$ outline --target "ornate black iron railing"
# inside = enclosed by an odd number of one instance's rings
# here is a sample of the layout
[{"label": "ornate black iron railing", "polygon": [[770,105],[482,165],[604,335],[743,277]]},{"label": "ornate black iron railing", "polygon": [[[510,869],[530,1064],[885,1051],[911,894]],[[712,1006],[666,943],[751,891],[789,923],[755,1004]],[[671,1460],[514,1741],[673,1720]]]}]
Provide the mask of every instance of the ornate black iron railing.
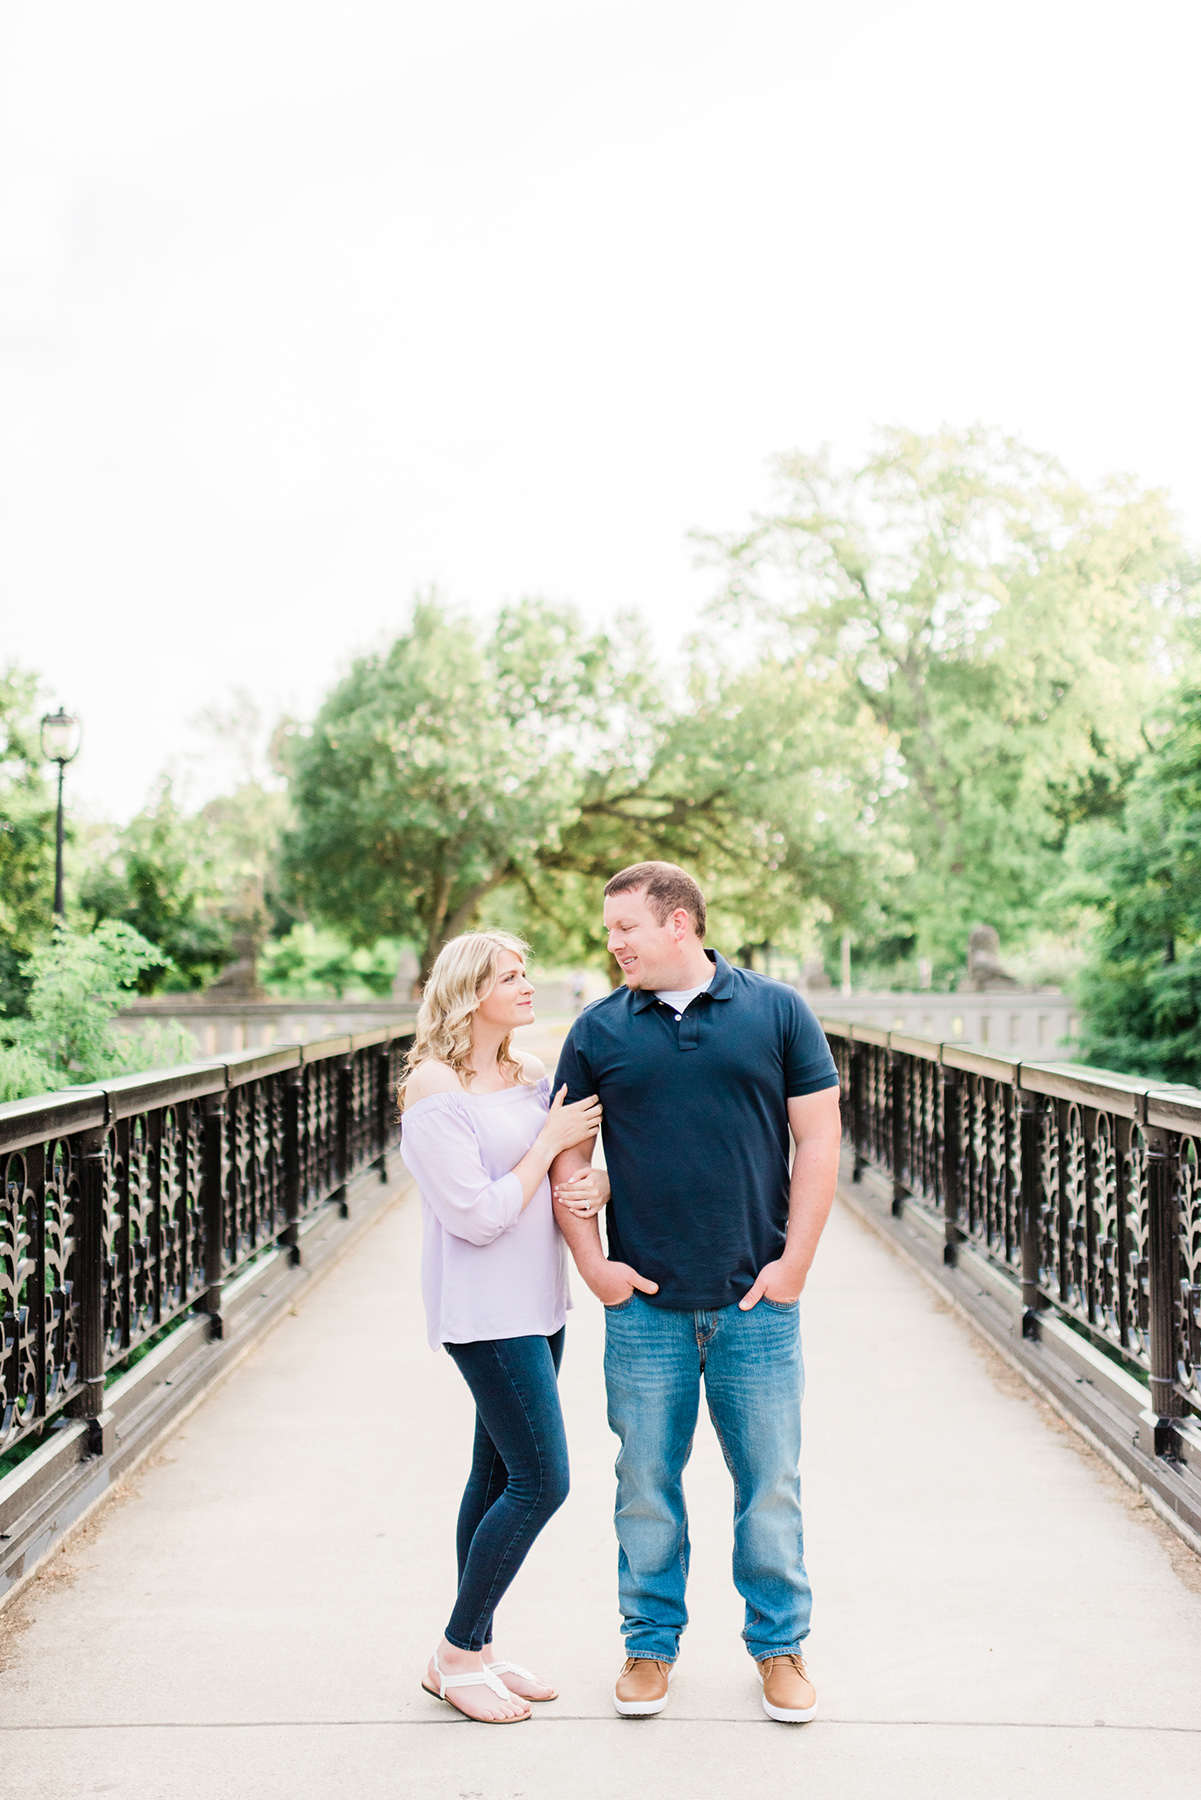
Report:
[{"label": "ornate black iron railing", "polygon": [[0,1216],[0,1452],[6,1451],[60,1413],[93,1420],[101,1415],[106,1378],[136,1350],[194,1308],[210,1315],[212,1336],[222,1336],[222,1287],[264,1249],[284,1245],[298,1261],[302,1221],[330,1201],[345,1203],[347,1182],[373,1165],[385,1180],[387,1152],[400,1139],[395,1094],[409,1038],[384,1030],[284,1046],[0,1105],[0,1159],[5,1181]]},{"label": "ornate black iron railing", "polygon": [[840,1021],[822,1020],[841,1077],[845,1135],[854,1149],[856,1179],[871,1164],[891,1178],[894,1216],[913,1206],[938,1219],[944,1233],[944,1261],[952,1265],[966,1244],[1021,1283],[1021,1335],[1037,1340],[1041,1320],[1054,1313],[1147,1381],[1157,1454],[1173,1457],[1180,1451],[1180,1427],[1201,1414],[1201,1090],[1169,1087],[1071,1064],[1011,1062],[964,1046],[936,1043]]}]

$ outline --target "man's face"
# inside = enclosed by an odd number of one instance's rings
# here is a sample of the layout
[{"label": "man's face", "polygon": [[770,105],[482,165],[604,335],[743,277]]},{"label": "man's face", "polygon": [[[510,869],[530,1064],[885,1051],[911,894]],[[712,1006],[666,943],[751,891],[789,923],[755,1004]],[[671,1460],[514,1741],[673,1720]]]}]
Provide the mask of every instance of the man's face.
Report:
[{"label": "man's face", "polygon": [[603,918],[608,934],[608,949],[616,958],[627,986],[633,989],[671,987],[678,970],[683,934],[694,930],[690,916],[683,912],[671,913],[661,925],[650,907],[644,889],[609,896],[605,901]]}]

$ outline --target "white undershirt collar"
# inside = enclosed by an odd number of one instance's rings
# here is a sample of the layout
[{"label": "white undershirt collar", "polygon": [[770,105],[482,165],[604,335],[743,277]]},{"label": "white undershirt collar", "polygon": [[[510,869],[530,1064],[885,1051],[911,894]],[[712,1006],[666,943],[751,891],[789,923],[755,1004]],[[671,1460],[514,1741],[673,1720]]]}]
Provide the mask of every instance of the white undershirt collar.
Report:
[{"label": "white undershirt collar", "polygon": [[656,999],[671,1008],[678,1020],[691,1002],[712,985],[714,974],[706,982],[681,990],[654,990]]}]

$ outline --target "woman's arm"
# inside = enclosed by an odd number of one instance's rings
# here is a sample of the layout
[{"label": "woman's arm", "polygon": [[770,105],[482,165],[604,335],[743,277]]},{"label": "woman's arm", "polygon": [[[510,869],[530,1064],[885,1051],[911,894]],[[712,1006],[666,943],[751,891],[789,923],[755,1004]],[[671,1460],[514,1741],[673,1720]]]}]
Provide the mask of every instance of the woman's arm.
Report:
[{"label": "woman's arm", "polygon": [[513,1171],[521,1183],[524,1205],[528,1205],[559,1154],[566,1149],[578,1146],[590,1147],[600,1128],[602,1108],[594,1095],[573,1104],[565,1104],[567,1090],[565,1084],[553,1099],[544,1124],[530,1150]]},{"label": "woman's arm", "polygon": [[610,1195],[610,1183],[606,1169],[592,1165],[566,1178],[561,1184],[553,1187],[551,1196],[560,1205],[565,1207],[577,1217],[588,1218],[598,1214],[608,1202]]},{"label": "woman's arm", "polygon": [[[592,1141],[600,1125],[600,1108],[593,1098],[564,1107],[565,1091],[560,1091],[530,1149],[510,1172],[492,1181],[481,1163],[477,1140],[468,1120],[456,1107],[404,1118],[400,1154],[442,1224],[453,1234],[478,1245],[488,1244],[513,1225],[537,1192],[555,1157],[569,1144]],[[451,1071],[430,1075],[417,1086],[418,1069],[405,1095],[410,1107],[430,1093],[462,1091]]]}]

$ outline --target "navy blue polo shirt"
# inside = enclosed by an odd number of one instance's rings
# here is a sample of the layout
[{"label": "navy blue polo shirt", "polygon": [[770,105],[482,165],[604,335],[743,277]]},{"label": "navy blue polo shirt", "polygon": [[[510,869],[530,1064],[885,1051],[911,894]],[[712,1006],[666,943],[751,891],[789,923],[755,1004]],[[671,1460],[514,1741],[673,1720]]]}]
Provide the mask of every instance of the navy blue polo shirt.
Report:
[{"label": "navy blue polo shirt", "polygon": [[555,1077],[555,1090],[565,1082],[571,1102],[596,1092],[604,1107],[603,1140],[612,1193],[606,1212],[608,1255],[660,1284],[649,1303],[675,1309],[717,1309],[738,1302],[752,1287],[762,1267],[782,1254],[788,1218],[790,1141],[786,1101],[839,1084],[825,1035],[809,1007],[793,989],[706,952],[717,968],[709,989],[694,999],[677,1022],[674,1009],[650,993],[621,988],[583,1010],[567,1035]]}]

